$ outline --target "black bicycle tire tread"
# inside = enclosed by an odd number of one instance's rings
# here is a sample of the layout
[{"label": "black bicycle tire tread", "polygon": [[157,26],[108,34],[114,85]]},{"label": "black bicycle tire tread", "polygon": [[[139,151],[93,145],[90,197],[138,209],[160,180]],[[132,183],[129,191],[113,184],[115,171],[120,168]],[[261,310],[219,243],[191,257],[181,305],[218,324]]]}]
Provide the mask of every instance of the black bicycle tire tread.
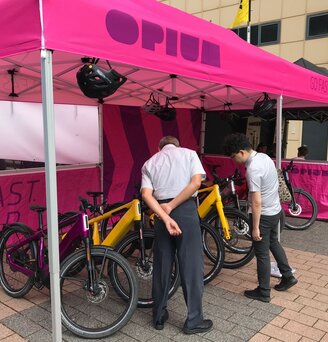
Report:
[{"label": "black bicycle tire tread", "polygon": [[[1,257],[0,266],[0,283],[4,291],[9,295],[14,298],[22,298],[33,288],[35,279],[34,280],[34,276],[28,278],[26,283],[20,290],[14,291],[10,289],[5,280],[5,276],[3,274],[3,269],[2,264],[4,249],[5,248],[3,245],[8,239],[10,235],[15,233],[15,231],[22,233],[26,237],[25,235],[31,235],[33,229],[24,224],[11,224],[5,231],[1,236],[0,241],[0,259]],[[35,241],[31,241],[30,244],[32,252],[35,258],[37,254],[37,249]]]},{"label": "black bicycle tire tread", "polygon": [[224,263],[224,244],[221,236],[210,226],[205,221],[201,221],[200,224],[202,232],[202,234],[204,230],[208,232],[215,241],[216,246],[217,244],[218,256],[215,261],[212,270],[208,274],[204,275],[204,283],[205,285],[209,283],[219,274],[223,267]]},{"label": "black bicycle tire tread", "polygon": [[[253,246],[252,246],[249,253],[245,254],[245,255],[242,259],[235,261],[232,262],[224,261],[223,268],[233,269],[241,267],[247,264],[253,259],[255,255]],[[245,214],[239,210],[234,208],[229,208],[225,207],[224,210],[225,215],[230,214],[235,214],[235,215],[240,217],[244,220],[248,222],[249,220],[246,214]],[[217,212],[216,211],[212,211],[206,218],[206,222],[211,223],[211,222],[214,218],[218,216]]]},{"label": "black bicycle tire tread", "polygon": [[[135,240],[139,240],[139,232],[131,232],[125,236],[117,245],[114,249],[116,251],[120,253],[121,251],[133,241]],[[169,298],[171,298],[175,293],[178,289],[180,285],[180,281],[179,270],[178,274],[174,281],[172,286],[169,291]],[[153,306],[153,299],[149,300],[141,301],[138,297],[138,307],[143,308],[148,308]],[[154,237],[154,233],[155,234],[153,230],[144,230],[143,233],[143,237],[145,238]],[[175,257],[176,263],[175,261],[175,266],[177,270],[178,270],[178,266],[177,257]]]},{"label": "black bicycle tire tread", "polygon": [[[81,329],[81,326],[77,326],[73,324],[74,320],[68,321],[65,315],[62,310],[62,321],[66,328],[78,336],[85,338],[91,338],[91,339],[108,337],[112,335],[126,325],[132,316],[137,306],[137,301],[138,285],[136,277],[133,271],[128,263],[124,257],[110,248],[99,246],[91,247],[91,255],[101,256],[105,253],[111,256],[112,260],[119,263],[120,267],[124,270],[129,280],[131,285],[132,297],[129,307],[121,321],[117,323],[115,323],[113,327],[107,327],[107,330],[97,332],[89,328]],[[85,256],[85,251],[80,250],[75,252],[70,255],[63,261],[61,265],[60,278],[62,278],[63,274],[69,266],[79,261],[80,258],[82,261]],[[62,280],[60,283],[62,287]]]},{"label": "black bicycle tire tread", "polygon": [[317,217],[318,213],[318,207],[316,202],[312,195],[306,191],[300,188],[296,188],[295,187],[294,192],[299,193],[304,196],[307,197],[311,204],[313,209],[313,212],[311,218],[304,224],[300,226],[294,226],[289,223],[288,224],[288,220],[286,220],[285,225],[286,228],[292,230],[305,230],[309,228],[315,221]]}]

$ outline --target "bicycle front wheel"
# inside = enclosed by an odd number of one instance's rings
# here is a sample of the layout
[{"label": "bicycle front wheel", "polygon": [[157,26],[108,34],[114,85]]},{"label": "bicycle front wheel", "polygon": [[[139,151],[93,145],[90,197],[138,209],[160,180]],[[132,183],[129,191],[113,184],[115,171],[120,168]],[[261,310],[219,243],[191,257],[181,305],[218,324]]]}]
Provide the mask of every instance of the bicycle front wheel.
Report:
[{"label": "bicycle front wheel", "polygon": [[312,196],[307,192],[301,189],[294,189],[295,206],[292,202],[293,201],[281,203],[283,209],[285,214],[285,227],[292,230],[304,230],[310,227],[315,221],[317,217],[318,211],[317,204]]},{"label": "bicycle front wheel", "polygon": [[[65,327],[72,332],[80,337],[93,339],[96,338],[102,338],[113,334],[123,327],[129,320],[136,308],[138,288],[137,281],[134,273],[125,259],[116,252],[108,248],[102,247],[91,247],[91,259],[94,276],[93,277],[93,284],[90,284],[87,267],[86,254],[84,250],[75,252],[65,259],[61,266],[60,280],[62,321]],[[108,272],[112,267],[116,268],[121,282],[124,283],[127,295],[127,299],[123,299],[117,294],[116,285]],[[80,271],[76,273],[77,265]]]},{"label": "bicycle front wheel", "polygon": [[207,284],[213,280],[221,270],[223,266],[225,253],[224,244],[222,238],[218,232],[211,227],[207,222],[201,221],[200,223],[201,229],[201,233],[203,249],[204,269],[204,284]]},{"label": "bicycle front wheel", "polygon": [[[152,307],[154,302],[152,295],[153,258],[154,230],[144,230],[143,235],[144,243],[145,247],[143,252],[142,250],[140,240],[139,232],[134,232],[130,233],[124,238],[120,242],[115,248],[115,250],[124,256],[135,271],[138,281],[139,294],[138,295],[138,307]],[[172,297],[177,290],[180,284],[180,280],[177,256],[176,256],[173,264],[169,294],[169,298]],[[118,278],[118,272],[114,269],[113,277],[117,279],[117,290],[123,298],[127,297],[125,286]]]},{"label": "bicycle front wheel", "polygon": [[250,232],[249,218],[242,212],[236,209],[224,207],[224,213],[228,221],[231,236],[230,240],[225,239],[220,219],[216,211],[214,211],[205,219],[213,228],[218,230],[222,236],[225,248],[225,258],[223,266],[225,268],[234,269],[245,265],[251,261],[255,255]]},{"label": "bicycle front wheel", "polygon": [[[19,298],[24,296],[30,291],[34,284],[35,277],[34,276],[37,266],[36,262],[37,258],[37,250],[36,243],[32,241],[11,252],[9,251],[30,236],[31,237],[30,228],[24,225],[13,225],[3,232],[0,241],[0,283],[5,292],[12,297]],[[33,272],[31,276],[29,276],[19,271],[15,267],[15,265],[22,267],[29,271]],[[9,260],[9,256],[9,252],[11,260]]]}]

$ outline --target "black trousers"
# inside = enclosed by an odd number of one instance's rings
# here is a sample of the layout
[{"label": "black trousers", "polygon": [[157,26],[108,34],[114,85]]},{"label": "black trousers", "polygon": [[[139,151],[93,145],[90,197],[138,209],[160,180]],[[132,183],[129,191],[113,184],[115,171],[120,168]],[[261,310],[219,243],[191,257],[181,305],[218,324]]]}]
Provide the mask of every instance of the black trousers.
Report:
[{"label": "black trousers", "polygon": [[[263,240],[259,241],[253,241],[254,250],[257,261],[257,271],[259,287],[263,296],[270,296],[270,277],[271,273],[270,250],[274,257],[281,274],[285,277],[288,277],[292,275],[291,267],[289,266],[286,254],[278,239],[278,225],[281,213],[271,216],[261,215],[260,220],[260,234]],[[252,229],[252,215],[250,215],[251,231]]]},{"label": "black trousers", "polygon": [[154,264],[153,275],[153,296],[154,300],[153,315],[154,322],[158,321],[162,316],[167,305],[170,282],[172,269],[175,253],[177,253],[179,264],[182,288],[185,301],[188,309],[187,318],[185,324],[188,328],[192,328],[198,325],[203,319],[202,303],[203,291],[203,260],[201,234],[199,220],[196,205],[193,199],[188,200],[172,211],[170,216],[177,222],[182,232],[181,236],[172,237],[168,232],[163,222],[159,219],[155,220]]}]

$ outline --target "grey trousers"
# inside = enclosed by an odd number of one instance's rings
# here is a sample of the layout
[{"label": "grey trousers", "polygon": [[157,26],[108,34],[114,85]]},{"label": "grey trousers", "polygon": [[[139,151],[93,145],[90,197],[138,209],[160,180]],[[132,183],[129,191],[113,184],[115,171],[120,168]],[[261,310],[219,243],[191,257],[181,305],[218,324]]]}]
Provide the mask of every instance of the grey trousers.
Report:
[{"label": "grey trousers", "polygon": [[196,205],[193,199],[188,200],[172,211],[170,216],[179,224],[182,234],[176,237],[170,236],[163,222],[159,219],[155,220],[154,264],[153,275],[153,286],[152,288],[154,301],[153,314],[153,321],[155,322],[161,319],[167,304],[172,269],[175,253],[177,253],[180,272],[182,289],[188,312],[185,324],[188,328],[193,328],[203,321],[202,303],[203,291],[204,286],[203,281],[203,260],[201,236],[199,220]]},{"label": "grey trousers", "polygon": [[[257,261],[257,271],[259,287],[263,296],[270,296],[270,277],[271,273],[270,250],[275,259],[278,267],[283,277],[288,277],[292,275],[291,267],[289,266],[286,254],[278,239],[278,225],[281,213],[271,216],[261,215],[260,220],[260,232],[262,239],[261,241],[253,241],[254,250]],[[250,215],[251,231],[252,229],[252,215]]]}]

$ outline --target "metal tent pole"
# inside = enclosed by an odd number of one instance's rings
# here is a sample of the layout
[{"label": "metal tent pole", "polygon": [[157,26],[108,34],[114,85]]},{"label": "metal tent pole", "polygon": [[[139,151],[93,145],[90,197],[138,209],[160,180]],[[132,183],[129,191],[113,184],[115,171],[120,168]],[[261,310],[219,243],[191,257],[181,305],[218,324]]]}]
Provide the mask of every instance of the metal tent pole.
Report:
[{"label": "metal tent pole", "polygon": [[57,193],[56,170],[55,139],[55,131],[53,95],[52,62],[52,51],[45,49],[41,49],[42,93],[43,119],[44,134],[46,183],[47,216],[48,236],[49,264],[50,276],[52,327],[52,341],[57,342],[62,341],[61,314],[60,283],[59,278],[60,267],[59,258],[59,247],[57,207]]}]

